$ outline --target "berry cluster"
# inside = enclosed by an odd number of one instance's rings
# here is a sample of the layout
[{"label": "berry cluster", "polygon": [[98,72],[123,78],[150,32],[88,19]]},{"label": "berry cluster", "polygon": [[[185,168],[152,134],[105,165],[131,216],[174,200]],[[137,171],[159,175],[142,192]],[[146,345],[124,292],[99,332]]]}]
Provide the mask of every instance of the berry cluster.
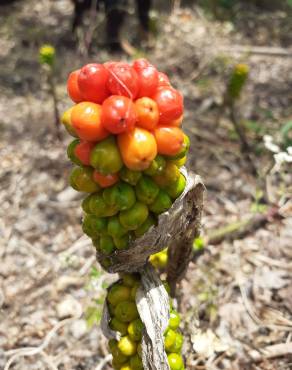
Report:
[{"label": "berry cluster", "polygon": [[[123,274],[118,282],[111,286],[108,292],[107,299],[107,306],[109,310],[111,318],[110,325],[111,329],[121,334],[120,340],[111,339],[109,342],[109,349],[113,357],[113,368],[119,370],[143,370],[141,340],[144,326],[139,316],[135,301],[136,293],[140,283],[139,274]],[[183,336],[179,331],[180,319],[179,315],[175,310],[171,309],[169,323],[168,327],[164,334],[165,351],[167,353],[169,365],[171,370],[184,370],[183,358],[180,355],[183,343]]]},{"label": "berry cluster", "polygon": [[158,215],[168,210],[174,201],[184,190],[186,181],[179,169],[186,162],[186,155],[189,148],[189,140],[180,127],[183,116],[183,99],[180,93],[170,85],[168,78],[145,59],[139,59],[130,64],[119,62],[110,62],[103,64],[88,64],[79,70],[72,72],[68,79],[67,87],[69,96],[76,104],[63,114],[62,121],[70,134],[77,138],[68,145],[67,153],[71,161],[77,165],[73,170],[70,177],[71,186],[78,191],[89,193],[82,204],[85,215],[83,221],[83,230],[92,240],[94,245],[101,254],[109,255],[116,250],[127,249],[131,240],[140,237],[152,226],[156,224]]}]

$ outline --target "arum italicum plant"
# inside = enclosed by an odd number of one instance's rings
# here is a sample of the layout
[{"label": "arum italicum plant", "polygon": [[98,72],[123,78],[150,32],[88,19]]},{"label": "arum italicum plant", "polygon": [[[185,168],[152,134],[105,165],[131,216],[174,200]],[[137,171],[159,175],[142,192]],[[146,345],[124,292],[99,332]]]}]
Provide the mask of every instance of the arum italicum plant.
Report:
[{"label": "arum italicum plant", "polygon": [[56,52],[54,47],[52,45],[46,44],[42,46],[39,51],[39,58],[40,64],[50,66],[48,67],[53,68],[55,61]]},{"label": "arum italicum plant", "polygon": [[47,76],[47,80],[49,87],[49,91],[53,101],[54,114],[54,118],[56,129],[56,135],[60,140],[60,117],[58,107],[58,101],[56,92],[56,88],[54,78],[54,70],[56,59],[56,51],[53,46],[48,44],[44,44],[39,50],[39,62],[43,67],[45,71]]},{"label": "arum italicum plant", "polygon": [[234,101],[240,97],[242,90],[247,80],[249,72],[249,68],[247,64],[241,63],[237,64],[236,64],[233,70],[228,84],[227,91],[228,98]]}]

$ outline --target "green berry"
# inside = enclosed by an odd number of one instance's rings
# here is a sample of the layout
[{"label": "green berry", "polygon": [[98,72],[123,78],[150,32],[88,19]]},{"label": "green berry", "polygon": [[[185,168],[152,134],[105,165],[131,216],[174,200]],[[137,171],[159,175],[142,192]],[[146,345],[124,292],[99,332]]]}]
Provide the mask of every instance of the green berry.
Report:
[{"label": "green berry", "polygon": [[125,355],[126,356],[133,356],[136,352],[137,348],[137,344],[128,336],[123,336],[118,343],[118,348],[120,349],[121,353]]},{"label": "green berry", "polygon": [[102,235],[99,240],[99,250],[104,254],[108,255],[112,253],[115,249],[114,241],[113,240],[110,236],[104,235]]},{"label": "green berry", "polygon": [[179,327],[180,323],[180,317],[177,311],[174,310],[170,312],[169,327],[170,329],[175,330]]},{"label": "green berry", "polygon": [[134,320],[139,316],[136,305],[134,302],[130,301],[125,301],[118,303],[115,309],[115,317],[119,320],[123,322],[130,322]]},{"label": "green berry", "polygon": [[176,353],[171,353],[168,355],[168,359],[169,365],[171,370],[182,370],[184,366],[183,360],[181,356]]},{"label": "green berry", "polygon": [[142,322],[139,318],[131,322],[130,323],[127,329],[129,335],[132,340],[137,341],[141,341],[142,337],[142,333],[144,328],[144,324]]}]

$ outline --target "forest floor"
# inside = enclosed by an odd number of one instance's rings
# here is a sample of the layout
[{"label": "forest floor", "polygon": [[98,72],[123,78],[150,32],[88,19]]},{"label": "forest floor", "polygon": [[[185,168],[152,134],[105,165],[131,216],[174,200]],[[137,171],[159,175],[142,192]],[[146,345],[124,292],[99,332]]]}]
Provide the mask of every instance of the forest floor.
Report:
[{"label": "forest floor", "polygon": [[[253,8],[240,8],[233,22],[212,21],[198,8],[176,10],[173,14],[160,17],[160,30],[155,47],[146,54],[162,70],[168,73],[174,85],[184,93],[186,110],[184,126],[191,139],[191,150],[187,167],[201,175],[206,186],[202,236],[205,243],[204,253],[195,259],[181,285],[179,300],[186,340],[185,353],[187,369],[248,369],[283,370],[292,369],[292,255],[291,178],[287,170],[276,171],[272,154],[263,145],[263,135],[268,134],[281,141],[280,128],[292,118],[291,100],[292,82],[291,48],[292,32],[288,16],[279,11],[256,13]],[[101,271],[95,261],[94,251],[88,238],[82,235],[80,224],[81,217],[80,196],[68,187],[68,176],[71,167],[66,156],[66,146],[70,140],[64,131],[61,143],[54,138],[52,102],[46,86],[44,74],[38,63],[38,47],[46,41],[55,45],[57,50],[57,65],[56,78],[60,112],[71,105],[66,95],[65,83],[68,72],[90,60],[102,62],[112,58],[101,45],[102,26],[98,28],[90,58],[77,55],[70,28],[72,9],[70,1],[27,0],[16,2],[7,7],[1,7],[0,20],[0,151],[1,155],[0,190],[0,368],[4,367],[10,357],[15,356],[10,369],[96,370],[107,354],[106,342],[97,324],[88,329],[88,323],[98,320],[104,296],[104,287],[116,278]],[[226,82],[233,66],[238,62],[248,63],[250,76],[238,106],[238,112],[246,129],[253,148],[252,159],[260,175],[255,179],[241,153],[238,139],[226,112],[218,119]],[[261,188],[269,201],[263,204]],[[241,224],[253,217],[248,227]]]}]

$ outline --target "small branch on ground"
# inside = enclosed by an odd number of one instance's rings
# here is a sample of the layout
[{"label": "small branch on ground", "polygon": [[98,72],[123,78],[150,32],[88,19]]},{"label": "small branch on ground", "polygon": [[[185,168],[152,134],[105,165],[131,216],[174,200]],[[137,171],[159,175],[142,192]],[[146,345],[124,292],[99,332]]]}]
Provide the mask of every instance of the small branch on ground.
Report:
[{"label": "small branch on ground", "polygon": [[29,347],[19,348],[14,350],[8,351],[4,354],[8,355],[13,355],[7,362],[3,370],[9,370],[14,361],[20,357],[29,356],[39,355],[38,354],[42,355],[44,360],[49,367],[53,370],[58,370],[57,368],[51,359],[44,351],[44,350],[49,344],[53,337],[61,328],[70,323],[80,318],[82,314],[82,311],[78,311],[75,316],[71,318],[65,319],[57,323],[49,332],[46,336],[43,341],[39,346],[35,347]]},{"label": "small branch on ground", "polygon": [[100,362],[94,370],[102,370],[108,362],[112,361],[112,355],[110,354],[108,355],[100,361]]},{"label": "small branch on ground", "polygon": [[268,346],[262,349],[258,350],[253,350],[249,351],[248,355],[252,358],[254,362],[260,362],[264,360],[265,359],[272,359],[277,357],[281,357],[289,355],[292,355],[292,342],[288,342],[290,343],[282,343]]},{"label": "small branch on ground", "polygon": [[208,235],[206,239],[206,243],[214,245],[220,243],[224,240],[232,241],[237,239],[241,239],[263,227],[268,223],[276,219],[282,219],[281,215],[278,212],[278,208],[271,208],[264,214],[257,214],[247,219],[232,223],[220,228],[213,231],[211,230]]},{"label": "small branch on ground", "polygon": [[233,53],[245,54],[264,55],[274,57],[291,57],[292,55],[292,49],[290,48],[273,47],[265,46],[234,45],[232,46],[222,46],[218,48],[219,53],[220,52],[224,52]]}]

